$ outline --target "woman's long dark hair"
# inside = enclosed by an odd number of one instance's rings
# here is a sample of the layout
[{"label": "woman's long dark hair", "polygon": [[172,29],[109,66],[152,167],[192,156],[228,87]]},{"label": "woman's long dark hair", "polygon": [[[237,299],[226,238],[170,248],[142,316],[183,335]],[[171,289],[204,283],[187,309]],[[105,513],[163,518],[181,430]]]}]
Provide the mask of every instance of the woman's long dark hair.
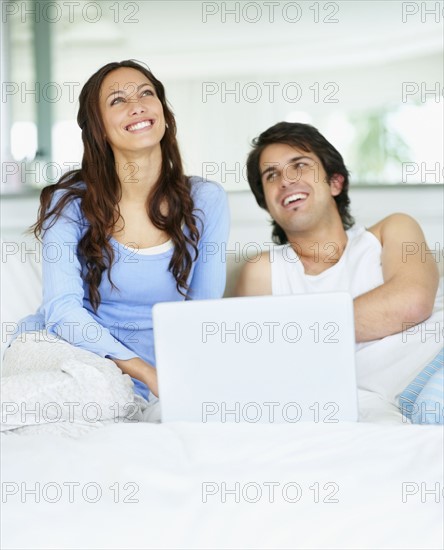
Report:
[{"label": "woman's long dark hair", "polygon": [[[162,104],[166,127],[161,143],[162,164],[160,174],[147,199],[147,213],[154,226],[168,234],[173,241],[174,251],[168,268],[175,278],[177,290],[185,296],[188,290],[187,280],[193,263],[198,255],[197,245],[200,235],[193,212],[194,208],[189,179],[184,174],[176,136],[176,125],[174,116],[167,102],[163,85],[147,68],[132,60],[107,64],[90,77],[80,93],[77,122],[81,129],[84,148],[81,168],[67,173],[55,184],[46,187],[41,191],[38,219],[31,229],[38,239],[47,227],[45,223],[51,218],[50,227],[58,218],[68,203],[74,199],[80,199],[82,213],[89,226],[77,247],[77,253],[84,257],[86,269],[84,278],[89,288],[89,299],[96,312],[101,302],[99,288],[103,272],[108,269],[108,279],[112,285],[110,273],[114,257],[114,252],[109,240],[113,228],[120,218],[118,204],[121,197],[121,186],[115,166],[114,155],[106,139],[99,107],[100,90],[104,79],[110,72],[123,67],[135,69],[145,75],[154,86],[157,96]],[[54,192],[60,189],[66,190],[59,201],[49,210]],[[182,231],[182,222],[188,228],[189,236]],[[166,206],[166,215],[162,214],[161,205]],[[87,187],[75,185],[83,180]],[[188,244],[194,253],[192,258]]]}]

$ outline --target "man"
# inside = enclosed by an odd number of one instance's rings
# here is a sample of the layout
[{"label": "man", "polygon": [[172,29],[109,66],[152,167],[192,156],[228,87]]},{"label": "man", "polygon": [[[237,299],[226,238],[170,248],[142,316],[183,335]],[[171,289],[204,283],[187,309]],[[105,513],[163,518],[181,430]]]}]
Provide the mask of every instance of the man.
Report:
[{"label": "man", "polygon": [[[248,181],[259,205],[268,211],[273,220],[273,239],[279,246],[245,264],[238,281],[236,294],[240,296],[347,290],[354,299],[355,332],[359,350],[371,349],[358,356],[358,384],[378,393],[393,402],[397,400],[400,390],[421,371],[425,364],[435,357],[442,345],[442,336],[437,342],[431,338],[421,347],[422,339],[414,338],[413,327],[432,317],[438,285],[438,270],[432,254],[407,254],[412,250],[423,250],[426,246],[423,232],[415,220],[404,214],[393,214],[369,228],[356,227],[349,211],[349,175],[341,155],[314,127],[304,124],[282,122],[266,130],[255,141],[247,162]],[[392,368],[400,363],[399,352],[409,353],[412,360],[399,375]],[[377,345],[391,335],[391,347]],[[406,330],[410,338],[399,340],[399,333]],[[384,372],[384,365],[388,366],[389,372]],[[372,361],[378,365],[367,366]]]}]

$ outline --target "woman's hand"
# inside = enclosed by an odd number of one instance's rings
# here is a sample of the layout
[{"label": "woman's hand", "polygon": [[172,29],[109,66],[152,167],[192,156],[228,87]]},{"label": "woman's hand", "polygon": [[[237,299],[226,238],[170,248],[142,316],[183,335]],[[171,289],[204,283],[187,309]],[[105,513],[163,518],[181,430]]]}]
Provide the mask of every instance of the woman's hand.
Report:
[{"label": "woman's hand", "polygon": [[127,360],[113,359],[117,366],[121,369],[124,374],[127,374],[133,378],[139,380],[148,386],[149,390],[158,398],[158,394],[157,371],[153,366],[138,357],[135,357]]}]

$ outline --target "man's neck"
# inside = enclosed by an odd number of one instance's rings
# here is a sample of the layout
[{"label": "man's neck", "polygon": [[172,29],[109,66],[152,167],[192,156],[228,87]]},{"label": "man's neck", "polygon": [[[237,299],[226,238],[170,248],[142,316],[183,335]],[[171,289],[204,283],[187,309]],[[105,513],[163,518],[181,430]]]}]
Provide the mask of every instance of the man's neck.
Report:
[{"label": "man's neck", "polygon": [[347,244],[348,238],[342,225],[334,230],[320,230],[306,234],[302,233],[288,235],[289,243],[300,259],[303,265],[306,274],[316,275],[328,269],[334,265],[339,261],[343,254]]}]

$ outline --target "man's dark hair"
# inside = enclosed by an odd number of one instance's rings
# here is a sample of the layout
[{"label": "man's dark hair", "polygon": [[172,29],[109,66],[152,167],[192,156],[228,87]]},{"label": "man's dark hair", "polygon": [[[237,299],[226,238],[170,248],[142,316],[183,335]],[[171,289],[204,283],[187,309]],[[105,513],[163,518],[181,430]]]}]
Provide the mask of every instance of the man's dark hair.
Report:
[{"label": "man's dark hair", "polygon": [[[319,158],[326,173],[329,182],[333,175],[341,174],[344,179],[342,190],[340,194],[334,197],[345,230],[354,225],[354,220],[349,211],[350,200],[348,195],[349,181],[349,173],[340,154],[331,143],[324,138],[317,129],[310,125],[301,123],[280,122],[265,131],[252,141],[253,148],[247,159],[247,176],[250,187],[260,207],[267,210],[259,163],[261,154],[267,146],[278,143],[286,144],[314,154]],[[273,228],[272,237],[277,244],[286,244],[288,240],[284,230],[273,220],[272,224]]]}]

